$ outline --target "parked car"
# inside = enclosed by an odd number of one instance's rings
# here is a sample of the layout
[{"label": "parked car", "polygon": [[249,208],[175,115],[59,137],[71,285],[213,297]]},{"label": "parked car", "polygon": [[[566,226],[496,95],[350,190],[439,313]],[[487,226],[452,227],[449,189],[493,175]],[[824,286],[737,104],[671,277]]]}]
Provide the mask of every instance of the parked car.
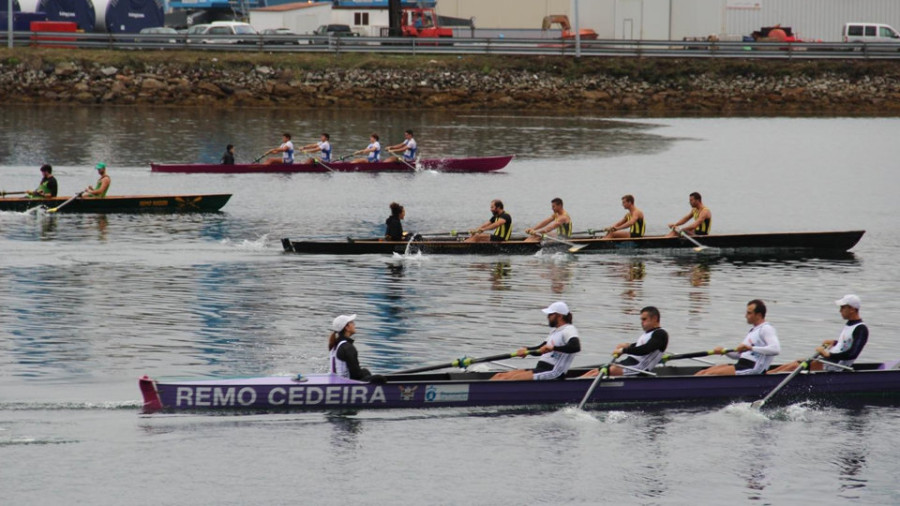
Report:
[{"label": "parked car", "polygon": [[300,43],[297,39],[297,34],[286,28],[277,28],[271,29],[264,29],[261,33],[262,36],[271,37],[271,43],[280,44],[289,44]]},{"label": "parked car", "polygon": [[250,43],[255,43],[257,32],[250,24],[241,22],[225,21],[215,21],[205,30],[204,35],[213,35],[224,36],[229,35],[238,36],[235,38],[217,38],[203,39],[203,43],[214,44],[227,44]]},{"label": "parked car", "polygon": [[[144,43],[177,43],[181,35],[174,28],[166,27],[148,27],[140,30],[138,34],[145,35],[154,35],[150,37],[141,38],[135,39],[138,41]],[[166,39],[163,35],[171,35],[172,38]]]},{"label": "parked car", "polygon": [[322,25],[312,32],[312,35],[319,38],[308,40],[309,44],[327,44],[328,40],[323,37],[359,37],[358,33],[352,31],[349,25],[341,24],[329,24],[327,25]]},{"label": "parked car", "polygon": [[900,43],[900,35],[895,29],[890,26],[885,24],[858,22],[844,23],[842,31],[843,42],[889,42]]}]

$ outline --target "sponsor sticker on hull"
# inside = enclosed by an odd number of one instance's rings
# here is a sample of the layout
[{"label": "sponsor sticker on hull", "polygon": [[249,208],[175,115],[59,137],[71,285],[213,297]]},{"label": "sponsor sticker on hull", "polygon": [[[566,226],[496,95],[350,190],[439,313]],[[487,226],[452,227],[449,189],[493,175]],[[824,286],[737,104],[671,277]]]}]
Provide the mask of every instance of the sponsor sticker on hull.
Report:
[{"label": "sponsor sticker on hull", "polygon": [[458,385],[426,385],[425,394],[425,403],[442,402],[466,402],[469,398],[469,384],[460,384]]}]

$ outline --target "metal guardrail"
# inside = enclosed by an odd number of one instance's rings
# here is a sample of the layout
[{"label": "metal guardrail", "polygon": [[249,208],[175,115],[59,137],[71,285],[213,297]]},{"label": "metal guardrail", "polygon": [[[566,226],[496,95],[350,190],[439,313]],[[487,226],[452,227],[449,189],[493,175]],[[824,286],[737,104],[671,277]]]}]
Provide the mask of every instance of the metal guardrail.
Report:
[{"label": "metal guardrail", "polygon": [[[575,41],[554,39],[466,38],[411,38],[269,35],[250,35],[122,34],[41,32],[14,32],[14,47],[37,46],[142,50],[199,50],[261,52],[370,53],[416,54],[470,54],[576,56]],[[638,57],[807,59],[900,59],[900,43],[816,43],[669,41],[625,40],[588,40],[581,42],[580,54],[584,57]]]}]

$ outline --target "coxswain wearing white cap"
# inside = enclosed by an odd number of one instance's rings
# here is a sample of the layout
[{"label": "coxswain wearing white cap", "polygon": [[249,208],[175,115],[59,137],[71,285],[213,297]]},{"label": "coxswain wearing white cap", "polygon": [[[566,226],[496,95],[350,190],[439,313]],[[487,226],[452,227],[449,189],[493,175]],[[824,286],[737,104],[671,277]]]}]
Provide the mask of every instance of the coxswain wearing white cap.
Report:
[{"label": "coxswain wearing white cap", "polygon": [[495,380],[545,380],[564,379],[567,372],[571,365],[575,355],[581,348],[577,330],[572,323],[572,314],[565,302],[559,301],[541,310],[546,314],[549,326],[553,329],[546,340],[538,345],[517,350],[517,355],[524,358],[532,351],[538,351],[542,354],[534,370],[516,370],[496,374],[490,379]]},{"label": "coxswain wearing white cap", "polygon": [[[859,297],[850,293],[835,302],[843,319],[847,320],[837,340],[826,340],[815,350],[828,362],[850,367],[857,358],[867,343],[869,332],[867,327],[863,322],[859,313],[861,306],[861,301]],[[817,371],[825,370],[830,371],[843,371],[845,369],[816,360],[810,364],[810,370]],[[790,372],[799,367],[800,361],[796,361],[781,366],[770,371],[769,374]]]},{"label": "coxswain wearing white cap", "polygon": [[384,377],[377,375],[372,375],[369,370],[359,366],[358,354],[351,336],[355,334],[355,324],[356,314],[350,315],[340,315],[333,320],[331,328],[332,332],[329,338],[329,369],[331,373],[342,377],[361,381],[384,382]]}]

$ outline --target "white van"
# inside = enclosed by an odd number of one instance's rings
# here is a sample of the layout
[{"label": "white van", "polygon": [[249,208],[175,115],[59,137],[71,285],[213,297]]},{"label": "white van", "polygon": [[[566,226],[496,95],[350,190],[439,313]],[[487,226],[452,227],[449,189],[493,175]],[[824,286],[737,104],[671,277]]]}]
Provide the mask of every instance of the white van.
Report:
[{"label": "white van", "polygon": [[900,35],[895,29],[890,26],[885,24],[858,22],[844,23],[842,32],[843,42],[896,42],[900,43]]}]

